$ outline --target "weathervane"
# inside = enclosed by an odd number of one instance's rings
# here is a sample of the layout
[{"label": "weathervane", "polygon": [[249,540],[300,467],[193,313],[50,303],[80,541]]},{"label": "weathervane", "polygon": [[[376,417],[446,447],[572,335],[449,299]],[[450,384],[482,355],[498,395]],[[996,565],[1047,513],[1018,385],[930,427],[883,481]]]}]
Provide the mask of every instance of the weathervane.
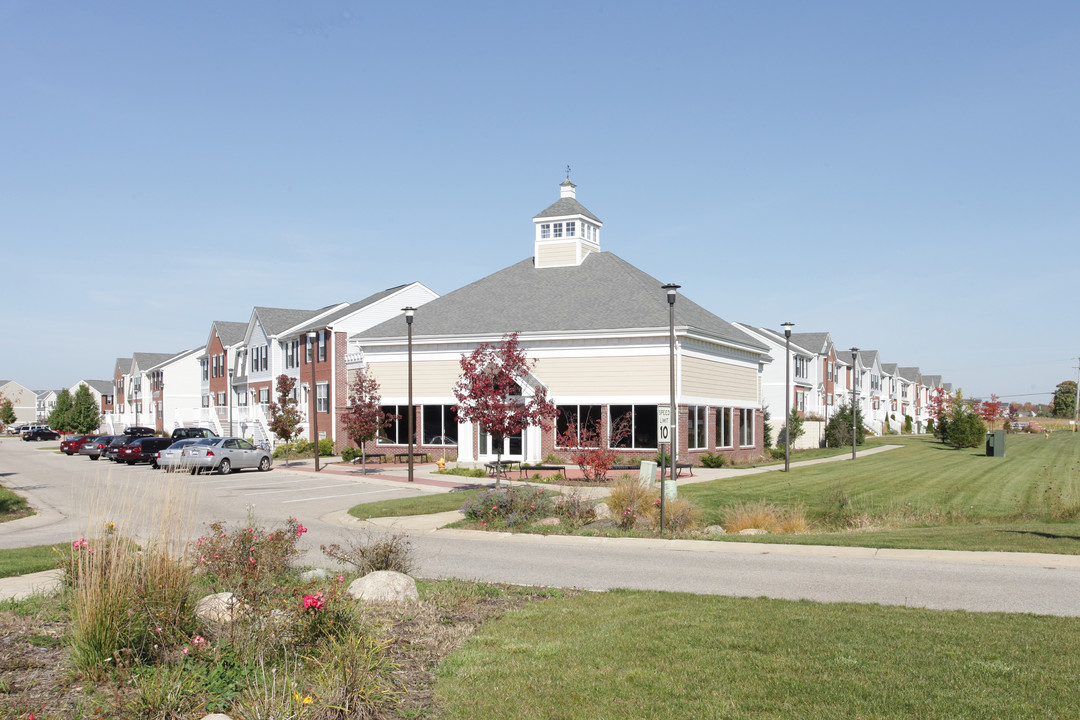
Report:
[{"label": "weathervane", "polygon": [[571,166],[568,164],[566,167],[566,179],[569,180],[570,178],[571,170]]}]

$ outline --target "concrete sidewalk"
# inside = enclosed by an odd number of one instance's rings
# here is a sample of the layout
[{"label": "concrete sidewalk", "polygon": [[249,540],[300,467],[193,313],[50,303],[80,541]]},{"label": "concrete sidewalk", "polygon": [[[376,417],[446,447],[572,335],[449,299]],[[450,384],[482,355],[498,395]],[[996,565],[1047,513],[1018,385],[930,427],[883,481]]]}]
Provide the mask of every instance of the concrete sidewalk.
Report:
[{"label": "concrete sidewalk", "polygon": [[22,600],[36,594],[51,594],[57,591],[60,587],[62,575],[62,570],[54,569],[31,574],[4,578],[0,578],[0,600]]}]

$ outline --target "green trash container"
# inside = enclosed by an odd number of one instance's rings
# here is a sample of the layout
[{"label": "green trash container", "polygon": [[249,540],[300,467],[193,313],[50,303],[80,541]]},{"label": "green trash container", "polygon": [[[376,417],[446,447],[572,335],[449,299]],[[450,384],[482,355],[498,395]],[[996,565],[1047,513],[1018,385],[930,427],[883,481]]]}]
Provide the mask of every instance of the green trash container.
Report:
[{"label": "green trash container", "polygon": [[987,433],[985,455],[988,457],[1005,457],[1005,438],[1006,434],[1004,430],[999,430]]}]

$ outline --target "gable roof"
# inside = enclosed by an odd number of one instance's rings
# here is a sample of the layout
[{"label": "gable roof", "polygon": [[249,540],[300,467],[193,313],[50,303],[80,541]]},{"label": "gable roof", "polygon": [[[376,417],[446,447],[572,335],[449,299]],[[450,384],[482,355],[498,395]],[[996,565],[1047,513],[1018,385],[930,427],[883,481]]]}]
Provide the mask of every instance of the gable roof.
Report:
[{"label": "gable roof", "polygon": [[[666,297],[659,281],[610,252],[596,252],[588,255],[580,265],[537,269],[531,257],[426,303],[417,313],[413,331],[417,335],[500,335],[512,332],[567,332],[667,328],[669,323]],[[675,303],[675,324],[692,328],[755,351],[768,351],[767,346],[681,295]],[[357,338],[396,338],[404,335],[405,326],[400,318],[393,318],[358,334]]]},{"label": "gable roof", "polygon": [[897,367],[898,367],[896,363],[882,363],[881,365],[883,372],[888,374],[893,375],[897,374]]},{"label": "gable roof", "polygon": [[[339,303],[314,310],[305,310],[267,307],[258,306],[254,308],[254,312],[258,317],[264,331],[270,336],[276,336],[296,326],[306,322],[341,304]],[[247,325],[245,324],[245,334]]]},{"label": "gable roof", "polygon": [[141,371],[145,371],[175,356],[178,353],[137,353],[133,353],[133,365],[138,367]]},{"label": "gable roof", "polygon": [[918,367],[899,367],[898,370],[901,377],[906,380],[913,382],[919,382],[921,377],[921,373]]},{"label": "gable roof", "polygon": [[828,348],[830,341],[830,337],[828,332],[807,332],[795,333],[793,332],[791,338],[792,342],[819,355],[824,355],[828,353]]},{"label": "gable roof", "polygon": [[212,329],[211,333],[216,332],[223,345],[227,347],[237,344],[243,340],[248,326],[248,322],[221,321],[219,320],[212,323]]},{"label": "gable roof", "polygon": [[104,380],[85,380],[81,381],[101,394],[112,394],[114,389],[113,382]]},{"label": "gable roof", "polygon": [[339,320],[361,309],[393,294],[408,286],[408,284],[402,284],[375,293],[359,301],[350,304],[335,311],[324,317],[320,317],[295,330],[298,334],[312,330],[327,327]]}]

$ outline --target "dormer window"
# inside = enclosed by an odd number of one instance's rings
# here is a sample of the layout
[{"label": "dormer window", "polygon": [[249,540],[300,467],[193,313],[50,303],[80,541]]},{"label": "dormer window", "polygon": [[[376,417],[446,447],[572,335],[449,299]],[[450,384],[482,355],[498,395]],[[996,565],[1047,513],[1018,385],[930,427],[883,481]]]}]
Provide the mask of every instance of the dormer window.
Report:
[{"label": "dormer window", "polygon": [[541,224],[540,228],[541,232],[541,239],[549,239],[551,234],[551,226],[550,222],[545,224]]}]

